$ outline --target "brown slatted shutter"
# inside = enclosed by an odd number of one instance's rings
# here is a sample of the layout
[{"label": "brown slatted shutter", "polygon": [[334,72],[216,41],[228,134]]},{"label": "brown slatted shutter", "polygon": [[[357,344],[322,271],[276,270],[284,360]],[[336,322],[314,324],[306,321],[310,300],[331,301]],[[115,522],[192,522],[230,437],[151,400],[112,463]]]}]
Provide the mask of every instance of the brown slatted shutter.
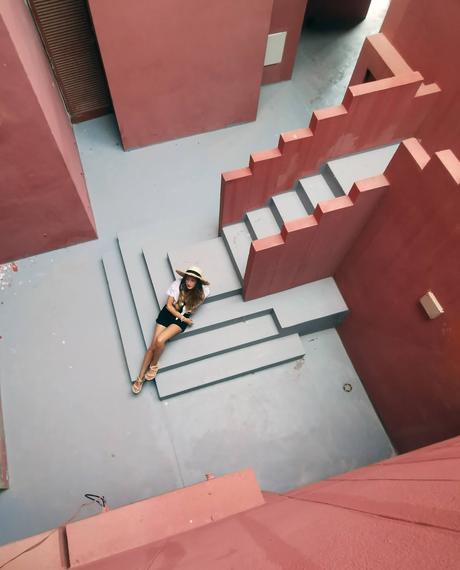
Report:
[{"label": "brown slatted shutter", "polygon": [[79,122],[105,114],[112,110],[111,99],[95,35],[93,29],[86,0],[28,0],[31,11],[52,67],[66,107],[72,122]]}]

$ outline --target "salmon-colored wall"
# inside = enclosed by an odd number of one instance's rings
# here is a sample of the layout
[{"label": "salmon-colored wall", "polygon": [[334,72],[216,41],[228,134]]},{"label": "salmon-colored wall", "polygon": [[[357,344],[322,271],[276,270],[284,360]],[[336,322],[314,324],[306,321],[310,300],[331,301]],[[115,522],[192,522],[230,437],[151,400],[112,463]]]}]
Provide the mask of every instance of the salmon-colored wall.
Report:
[{"label": "salmon-colored wall", "polygon": [[278,64],[269,65],[264,67],[262,83],[265,84],[291,79],[296,56],[298,44],[303,23],[306,8],[308,0],[274,0],[269,33],[287,32],[286,41],[282,61]]},{"label": "salmon-colored wall", "polygon": [[[411,139],[400,146],[385,173],[390,185],[374,214],[336,273],[335,278],[350,310],[348,317],[339,328],[339,333],[356,369],[394,444],[402,452],[460,433],[460,298],[459,294],[460,274],[460,236],[458,220],[460,208],[460,163],[450,150],[442,151],[430,157],[415,139]],[[431,289],[446,312],[441,317],[430,321],[417,301]]]},{"label": "salmon-colored wall", "polygon": [[355,240],[388,186],[385,176],[378,176],[355,183],[348,195],[319,203],[313,215],[289,222],[283,226],[281,234],[258,240],[252,242],[244,278],[243,295],[246,301],[324,278],[332,275]]},{"label": "salmon-colored wall", "polygon": [[341,105],[318,110],[313,113],[309,127],[282,134],[277,148],[251,154],[249,167],[222,173],[219,229],[228,224],[239,222],[247,211],[264,206],[267,200],[275,194],[289,190],[299,178],[312,174],[327,160],[346,154],[399,140],[412,135],[435,102],[440,90],[434,85],[425,85],[419,72],[408,71],[376,81],[349,86]]},{"label": "salmon-colored wall", "polygon": [[[460,437],[448,441],[281,494],[264,493],[265,504],[230,516],[224,511],[217,521],[210,517],[205,526],[158,540],[153,536],[151,542],[136,547],[135,528],[142,525],[142,534],[147,535],[151,523],[154,535],[161,522],[154,510],[149,517],[143,518],[141,509],[136,517],[136,506],[142,507],[143,502],[119,509],[119,527],[112,530],[114,552],[117,536],[133,536],[132,548],[125,547],[122,552],[104,557],[105,549],[98,549],[97,534],[98,520],[103,527],[106,513],[74,524],[84,528],[87,522],[96,534],[87,540],[74,545],[94,561],[86,562],[72,558],[72,536],[69,543],[57,533],[38,548],[27,553],[10,564],[11,570],[27,570],[34,568],[57,570],[67,567],[65,545],[69,545],[69,560],[83,570],[142,570],[146,569],[205,570],[255,569],[272,570],[286,569],[313,570],[388,570],[393,569],[416,570],[457,570],[460,557],[460,496],[458,492],[460,465]],[[0,548],[0,564],[40,540],[42,534]],[[168,521],[186,516],[189,508],[185,504],[182,509],[165,513]],[[227,495],[239,502],[239,487],[227,487]],[[219,500],[211,497],[204,502],[215,503],[212,512],[218,512]],[[123,510],[131,510],[130,525],[123,517]],[[197,496],[192,486],[181,491]]]},{"label": "salmon-colored wall", "polygon": [[46,56],[29,12],[24,2],[5,0],[0,3],[0,55],[2,64],[0,68],[0,128],[2,135],[0,139],[0,183],[2,190],[0,197],[0,263],[95,238],[96,232],[77,147],[71,126],[53,79]]},{"label": "salmon-colored wall", "polygon": [[416,135],[420,138],[429,152],[450,148],[456,155],[460,157],[460,77],[459,70],[460,36],[459,30],[460,14],[460,2],[456,0],[444,0],[440,3],[429,0],[398,0],[391,3],[382,27],[382,31],[413,69],[421,72],[427,82],[437,82],[443,93],[436,107],[423,122]]},{"label": "salmon-colored wall", "polygon": [[179,0],[137,0],[131,3],[124,0],[90,0],[89,4],[114,106],[124,148],[132,148],[224,127],[256,118],[266,45],[270,22],[273,0],[197,0],[186,2]]}]

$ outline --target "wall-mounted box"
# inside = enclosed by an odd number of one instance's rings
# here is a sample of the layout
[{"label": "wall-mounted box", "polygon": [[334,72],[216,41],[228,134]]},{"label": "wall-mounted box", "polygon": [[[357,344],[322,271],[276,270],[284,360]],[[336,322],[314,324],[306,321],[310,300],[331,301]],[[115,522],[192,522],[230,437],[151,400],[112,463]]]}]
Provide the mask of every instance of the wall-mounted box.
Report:
[{"label": "wall-mounted box", "polygon": [[265,55],[264,66],[277,64],[282,62],[283,57],[285,44],[286,40],[287,32],[286,31],[282,32],[279,32],[268,35],[266,51]]},{"label": "wall-mounted box", "polygon": [[426,313],[430,319],[434,319],[438,317],[444,313],[444,309],[443,308],[435,296],[432,291],[428,291],[425,295],[420,298],[420,303],[424,309]]}]

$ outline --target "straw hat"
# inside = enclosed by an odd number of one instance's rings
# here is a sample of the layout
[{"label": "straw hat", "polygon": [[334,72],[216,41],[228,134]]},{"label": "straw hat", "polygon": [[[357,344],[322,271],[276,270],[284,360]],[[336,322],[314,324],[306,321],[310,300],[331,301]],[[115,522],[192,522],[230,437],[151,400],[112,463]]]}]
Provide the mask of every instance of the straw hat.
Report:
[{"label": "straw hat", "polygon": [[182,277],[186,275],[192,276],[193,277],[199,280],[204,285],[209,285],[209,283],[205,278],[202,271],[199,267],[195,266],[191,266],[185,271],[177,270],[176,268],[176,273]]}]

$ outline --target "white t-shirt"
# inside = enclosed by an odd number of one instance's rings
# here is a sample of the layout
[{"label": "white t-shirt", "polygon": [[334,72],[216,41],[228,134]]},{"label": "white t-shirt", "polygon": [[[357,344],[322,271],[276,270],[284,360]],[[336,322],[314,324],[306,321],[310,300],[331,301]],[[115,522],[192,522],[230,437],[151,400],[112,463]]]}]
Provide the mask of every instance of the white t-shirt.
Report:
[{"label": "white t-shirt", "polygon": [[[179,297],[179,289],[182,278],[178,278],[172,283],[166,293],[168,297],[169,296],[173,297],[174,301],[177,302]],[[206,285],[203,285],[204,300],[209,295],[210,291],[210,287]],[[187,313],[186,305],[182,309],[182,314]]]}]

